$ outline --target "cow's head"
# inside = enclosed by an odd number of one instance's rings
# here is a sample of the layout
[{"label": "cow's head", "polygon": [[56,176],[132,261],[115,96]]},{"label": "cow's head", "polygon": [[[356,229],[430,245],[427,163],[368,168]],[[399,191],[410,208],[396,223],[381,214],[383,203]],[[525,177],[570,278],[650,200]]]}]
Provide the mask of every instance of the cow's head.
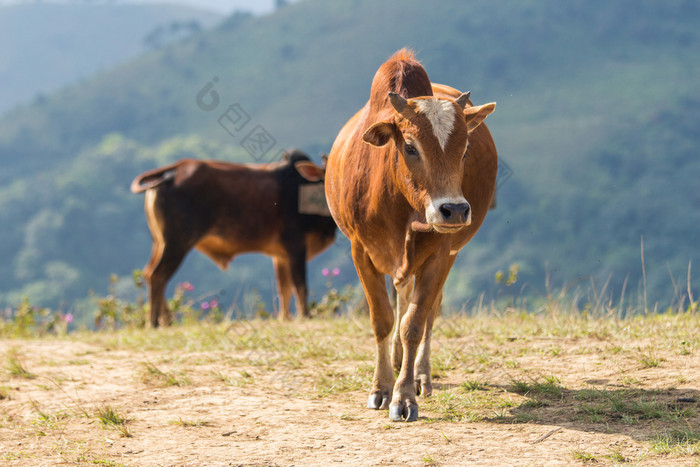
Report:
[{"label": "cow's head", "polygon": [[382,146],[392,143],[395,147],[393,166],[394,180],[414,210],[425,217],[426,222],[437,232],[446,233],[456,232],[471,222],[471,209],[462,192],[462,185],[469,135],[495,109],[495,102],[479,106],[468,106],[469,93],[465,93],[455,100],[431,97],[422,97],[406,99],[394,93],[389,93],[389,99],[395,111],[392,119],[373,124],[363,135],[363,141],[375,146]]}]

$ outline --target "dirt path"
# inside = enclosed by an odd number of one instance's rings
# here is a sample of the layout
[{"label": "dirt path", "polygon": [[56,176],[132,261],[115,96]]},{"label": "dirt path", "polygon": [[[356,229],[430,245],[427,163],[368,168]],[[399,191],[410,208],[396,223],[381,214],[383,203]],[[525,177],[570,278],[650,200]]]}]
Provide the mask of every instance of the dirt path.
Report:
[{"label": "dirt path", "polygon": [[[617,344],[592,338],[530,339],[525,344],[518,339],[509,342],[513,363],[505,356],[496,364],[488,363],[470,374],[460,365],[439,363],[453,340],[437,341],[436,390],[430,401],[422,400],[418,423],[389,423],[386,411],[365,410],[371,361],[309,357],[280,368],[269,364],[240,365],[251,360],[250,350],[229,351],[209,350],[193,352],[182,349],[141,351],[105,344],[58,340],[0,340],[0,356],[4,362],[0,374],[0,463],[15,465],[101,464],[106,465],[329,465],[569,465],[594,460],[600,464],[628,461],[642,465],[699,465],[698,449],[666,454],[653,450],[653,437],[688,426],[690,433],[700,433],[698,412],[700,360],[697,350],[682,356],[672,348],[653,350],[662,365],[640,368],[634,349],[645,349],[646,340],[625,342],[622,351],[610,351]],[[129,421],[123,424],[105,425],[96,418],[98,408],[110,408]],[[633,405],[617,409],[615,404],[649,403],[665,413],[652,415]],[[366,338],[357,343],[359,355],[371,355],[371,340]],[[491,354],[496,350],[477,346],[470,350],[476,359],[480,352]],[[33,375],[21,375],[10,366],[13,360]],[[560,380],[541,378],[555,374]],[[529,349],[518,357],[520,347]]]}]

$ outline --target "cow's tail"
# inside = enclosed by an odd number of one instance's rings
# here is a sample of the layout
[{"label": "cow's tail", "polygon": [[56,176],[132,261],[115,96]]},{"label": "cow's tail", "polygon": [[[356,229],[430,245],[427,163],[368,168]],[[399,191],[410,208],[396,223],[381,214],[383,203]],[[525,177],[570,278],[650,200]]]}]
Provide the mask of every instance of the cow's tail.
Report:
[{"label": "cow's tail", "polygon": [[155,188],[174,179],[176,175],[177,169],[174,165],[162,168],[156,169],[144,173],[136,177],[132,182],[130,188],[131,192],[138,194],[150,189]]}]

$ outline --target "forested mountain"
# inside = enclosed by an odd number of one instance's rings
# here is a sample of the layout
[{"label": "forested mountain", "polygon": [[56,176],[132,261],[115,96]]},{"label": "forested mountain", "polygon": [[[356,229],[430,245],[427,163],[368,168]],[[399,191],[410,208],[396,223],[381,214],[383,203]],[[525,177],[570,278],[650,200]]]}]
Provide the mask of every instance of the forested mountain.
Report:
[{"label": "forested mountain", "polygon": [[[660,2],[649,0],[562,2],[556,0],[460,1],[422,2],[418,0],[352,1],[306,0],[260,18],[235,13],[214,29],[203,31],[14,111],[0,121],[0,303],[13,304],[25,293],[39,303],[68,306],[91,289],[103,290],[111,271],[124,276],[145,263],[150,247],[140,197],[127,193],[130,180],[142,170],[186,156],[256,161],[240,144],[250,129],[259,124],[275,141],[263,160],[270,160],[288,145],[308,150],[313,157],[329,149],[340,127],[367,99],[372,77],[378,66],[399,47],[414,47],[432,80],[471,91],[474,103],[499,102],[488,122],[503,162],[513,173],[499,188],[498,204],[473,242],[462,252],[445,288],[448,302],[455,308],[485,292],[487,299],[504,290],[493,281],[495,272],[519,264],[519,277],[509,294],[542,294],[547,281],[556,287],[594,284],[599,293],[609,278],[606,293],[617,300],[623,288],[632,300],[642,291],[641,241],[643,237],[648,302],[667,301],[685,291],[690,260],[700,269],[699,157],[700,75],[700,4],[690,0]],[[228,300],[240,299],[254,288],[267,297],[273,283],[269,261],[253,257],[236,260],[226,275],[195,254],[178,275],[209,289],[226,288]],[[343,238],[337,247],[311,265],[312,293],[323,294],[325,280],[317,269],[331,265],[341,268],[340,281],[356,281]],[[225,116],[246,116],[248,125],[240,131],[226,122]],[[700,293],[697,279],[692,280],[696,298]]]},{"label": "forested mountain", "polygon": [[0,115],[13,106],[35,99],[40,102],[47,98],[46,94],[107,69],[138,55],[215,24],[221,17],[217,14],[174,5],[144,5],[77,2],[56,4],[38,2],[0,6],[0,104]]}]

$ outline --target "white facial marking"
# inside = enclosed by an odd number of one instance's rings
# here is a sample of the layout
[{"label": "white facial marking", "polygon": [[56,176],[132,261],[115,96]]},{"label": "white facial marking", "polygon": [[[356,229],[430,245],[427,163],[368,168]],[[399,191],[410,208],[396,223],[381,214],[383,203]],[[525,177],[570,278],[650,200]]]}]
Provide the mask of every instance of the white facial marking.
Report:
[{"label": "white facial marking", "polygon": [[435,135],[441,147],[444,151],[447,141],[453,129],[455,117],[455,111],[453,103],[447,100],[441,99],[421,99],[415,101],[419,110],[427,117],[431,124]]}]

